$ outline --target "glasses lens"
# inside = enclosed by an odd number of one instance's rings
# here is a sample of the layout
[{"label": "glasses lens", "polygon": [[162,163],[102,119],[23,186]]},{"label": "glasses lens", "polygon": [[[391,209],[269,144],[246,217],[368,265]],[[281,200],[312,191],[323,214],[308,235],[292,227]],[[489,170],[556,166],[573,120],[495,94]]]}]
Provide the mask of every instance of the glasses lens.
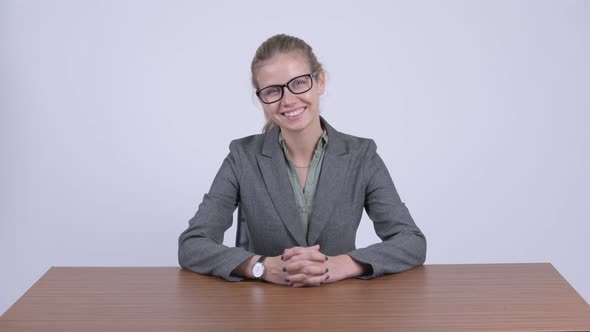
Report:
[{"label": "glasses lens", "polygon": [[288,87],[291,92],[295,94],[298,94],[303,93],[311,89],[312,85],[312,80],[310,75],[306,75],[304,76],[298,77],[292,80],[288,83]]},{"label": "glasses lens", "polygon": [[282,96],[282,87],[278,86],[271,86],[260,90],[259,95],[260,99],[264,102],[267,103],[271,103],[279,100]]}]

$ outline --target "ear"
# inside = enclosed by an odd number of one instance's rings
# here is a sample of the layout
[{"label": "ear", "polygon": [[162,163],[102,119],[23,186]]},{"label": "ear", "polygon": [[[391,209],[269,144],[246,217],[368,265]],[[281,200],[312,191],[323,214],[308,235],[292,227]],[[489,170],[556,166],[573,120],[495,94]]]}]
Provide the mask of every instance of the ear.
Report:
[{"label": "ear", "polygon": [[325,91],[325,74],[323,71],[318,74],[316,79],[317,83],[318,89],[319,94],[322,95]]}]

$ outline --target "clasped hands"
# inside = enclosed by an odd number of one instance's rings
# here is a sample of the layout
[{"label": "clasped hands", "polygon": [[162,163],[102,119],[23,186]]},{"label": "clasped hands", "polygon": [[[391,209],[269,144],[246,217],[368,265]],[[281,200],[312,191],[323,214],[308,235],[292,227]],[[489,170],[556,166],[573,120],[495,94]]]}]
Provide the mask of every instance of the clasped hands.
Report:
[{"label": "clasped hands", "polygon": [[268,282],[285,285],[292,287],[313,286],[318,286],[363,274],[363,266],[347,255],[329,256],[322,253],[318,244],[310,247],[295,247],[284,250],[283,254],[279,256],[269,257],[264,261],[265,269],[262,279]]}]

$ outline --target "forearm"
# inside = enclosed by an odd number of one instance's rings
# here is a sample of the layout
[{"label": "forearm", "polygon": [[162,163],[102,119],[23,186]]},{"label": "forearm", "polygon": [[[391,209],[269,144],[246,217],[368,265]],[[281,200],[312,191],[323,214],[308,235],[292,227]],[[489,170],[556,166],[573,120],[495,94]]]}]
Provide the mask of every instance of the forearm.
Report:
[{"label": "forearm", "polygon": [[252,273],[252,269],[254,265],[258,260],[261,256],[255,255],[245,260],[238,266],[233,270],[231,274],[235,276],[241,277],[243,278],[254,279],[254,277]]},{"label": "forearm", "polygon": [[340,265],[343,273],[344,273],[344,279],[358,277],[367,274],[369,270],[366,265],[360,263],[355,260],[349,255],[345,254],[333,257],[332,259],[336,260],[336,264]]},{"label": "forearm", "polygon": [[252,253],[240,248],[231,247],[227,247],[212,240],[207,238],[190,236],[184,232],[180,239],[178,255],[180,266],[188,270],[202,274],[218,276],[231,281],[239,281],[241,278],[231,275],[231,272],[245,260],[251,257]]},{"label": "forearm", "polygon": [[422,234],[415,234],[411,232],[402,232],[394,237],[385,241],[352,251],[347,254],[355,260],[369,267],[365,274],[359,276],[363,278],[372,278],[387,274],[402,272],[423,264],[426,256],[426,240]]}]

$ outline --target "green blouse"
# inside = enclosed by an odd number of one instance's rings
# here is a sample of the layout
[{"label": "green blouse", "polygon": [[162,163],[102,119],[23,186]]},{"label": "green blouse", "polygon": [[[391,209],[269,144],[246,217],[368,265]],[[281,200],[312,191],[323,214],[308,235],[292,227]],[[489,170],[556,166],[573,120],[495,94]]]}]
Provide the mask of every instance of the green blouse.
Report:
[{"label": "green blouse", "polygon": [[305,185],[305,190],[302,189],[296,170],[295,166],[291,161],[281,133],[279,133],[279,142],[283,150],[288,166],[288,173],[294,194],[299,215],[301,221],[306,235],[307,236],[309,221],[313,207],[313,199],[315,195],[320,173],[326,145],[327,145],[328,139],[326,130],[324,130],[322,135],[317,144],[311,163],[309,167]]}]

